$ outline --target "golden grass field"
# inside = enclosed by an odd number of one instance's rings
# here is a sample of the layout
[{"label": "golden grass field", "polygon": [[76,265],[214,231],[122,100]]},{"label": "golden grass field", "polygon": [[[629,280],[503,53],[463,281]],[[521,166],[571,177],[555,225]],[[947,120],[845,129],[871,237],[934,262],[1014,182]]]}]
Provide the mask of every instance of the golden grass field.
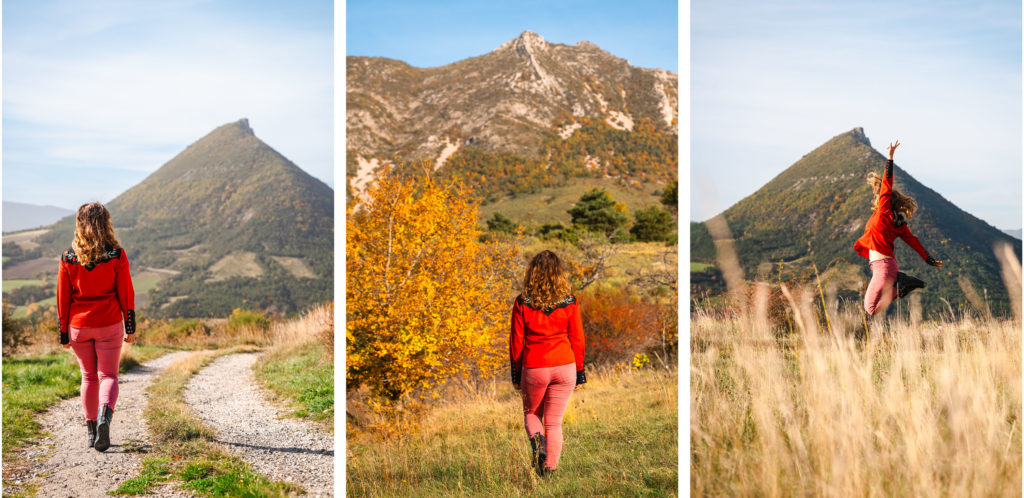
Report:
[{"label": "golden grass field", "polygon": [[953,322],[872,324],[867,339],[855,340],[855,330],[865,328],[861,317],[854,313],[830,317],[831,333],[825,321],[816,321],[809,291],[790,303],[799,303],[792,332],[771,326],[765,312],[767,297],[755,298],[754,312],[723,317],[697,311],[691,320],[691,495],[700,496],[1021,496],[1021,321],[963,319]]},{"label": "golden grass field", "polygon": [[382,440],[350,422],[345,459],[348,496],[673,496],[677,493],[678,376],[675,370],[648,368],[637,371],[619,367],[588,370],[588,384],[573,394],[563,421],[564,447],[558,470],[552,478],[543,479],[530,469],[530,448],[523,425],[522,399],[507,380],[496,384],[494,392],[478,396],[468,394],[437,409],[424,420],[418,432],[402,439]]}]

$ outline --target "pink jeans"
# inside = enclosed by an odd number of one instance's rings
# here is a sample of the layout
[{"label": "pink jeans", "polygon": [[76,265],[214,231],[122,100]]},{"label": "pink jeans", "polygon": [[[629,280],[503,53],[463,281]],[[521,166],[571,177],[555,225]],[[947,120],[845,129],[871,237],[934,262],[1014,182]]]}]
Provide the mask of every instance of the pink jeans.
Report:
[{"label": "pink jeans", "polygon": [[80,328],[70,327],[70,344],[77,357],[82,375],[82,383],[81,388],[83,409],[87,420],[96,420],[98,408],[102,404],[106,404],[113,410],[118,396],[118,373],[120,353],[124,334],[123,323],[119,322],[108,326],[92,328]]},{"label": "pink jeans", "polygon": [[864,304],[864,308],[867,313],[873,315],[879,311],[884,311],[887,306],[892,300],[894,296],[894,285],[897,278],[898,268],[897,261],[893,258],[888,258],[870,262],[870,267],[872,271],[872,277],[868,285],[865,296]]},{"label": "pink jeans", "polygon": [[546,441],[546,459],[545,468],[556,469],[559,460],[563,441],[561,424],[570,396],[575,388],[576,378],[575,363],[553,367],[533,368],[522,368],[521,384],[526,430],[528,436],[544,432]]}]

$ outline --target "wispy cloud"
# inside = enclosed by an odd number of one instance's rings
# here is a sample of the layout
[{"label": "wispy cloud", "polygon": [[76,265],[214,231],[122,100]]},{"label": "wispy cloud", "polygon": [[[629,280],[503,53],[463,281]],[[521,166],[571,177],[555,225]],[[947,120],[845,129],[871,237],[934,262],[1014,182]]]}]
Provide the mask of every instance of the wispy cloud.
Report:
[{"label": "wispy cloud", "polygon": [[[333,184],[332,75],[332,35],[329,18],[331,3],[318,2],[315,7],[328,13],[326,27],[317,19],[303,23],[300,14],[291,18],[272,11],[254,18],[249,4],[194,1],[152,2],[27,3],[4,9],[4,199],[69,206],[79,200],[52,199],[53,182],[79,183],[83,177],[102,170],[113,173],[103,192],[89,192],[87,198],[109,200],[170,159],[175,153],[221,124],[248,117],[257,135],[315,177]],[[65,176],[51,178],[48,185],[22,184],[35,176],[19,172],[23,168],[60,170]],[[117,175],[128,170],[141,174]]]}]

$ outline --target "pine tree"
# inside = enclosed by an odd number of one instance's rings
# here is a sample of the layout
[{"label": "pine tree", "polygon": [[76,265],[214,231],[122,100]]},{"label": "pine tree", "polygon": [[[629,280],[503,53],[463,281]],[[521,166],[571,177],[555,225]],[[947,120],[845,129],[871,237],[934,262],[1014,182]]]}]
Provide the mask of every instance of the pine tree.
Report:
[{"label": "pine tree", "polygon": [[628,222],[625,205],[615,201],[607,191],[595,188],[585,193],[575,205],[567,211],[571,215],[573,224],[590,231],[602,232],[609,236]]}]

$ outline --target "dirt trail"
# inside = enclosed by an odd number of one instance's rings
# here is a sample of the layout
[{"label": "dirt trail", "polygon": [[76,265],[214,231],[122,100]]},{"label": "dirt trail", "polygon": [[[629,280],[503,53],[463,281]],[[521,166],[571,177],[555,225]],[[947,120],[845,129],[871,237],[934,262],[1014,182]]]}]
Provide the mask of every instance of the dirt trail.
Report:
[{"label": "dirt trail", "polygon": [[100,453],[86,446],[86,430],[80,396],[60,402],[42,415],[40,421],[43,431],[50,434],[22,452],[20,458],[32,463],[12,469],[4,475],[4,495],[16,492],[26,485],[37,485],[37,497],[105,497],[123,481],[138,475],[142,456],[153,448],[142,414],[148,398],[146,388],[169,364],[193,352],[183,351],[169,354],[142,364],[119,376],[119,395],[110,431],[111,445],[106,452]]},{"label": "dirt trail", "polygon": [[285,417],[270,401],[256,385],[252,368],[259,356],[256,352],[222,356],[199,372],[188,382],[184,394],[185,399],[202,422],[215,430],[218,442],[241,457],[259,472],[272,479],[293,482],[303,487],[310,496],[333,496],[333,435],[302,421]]}]

